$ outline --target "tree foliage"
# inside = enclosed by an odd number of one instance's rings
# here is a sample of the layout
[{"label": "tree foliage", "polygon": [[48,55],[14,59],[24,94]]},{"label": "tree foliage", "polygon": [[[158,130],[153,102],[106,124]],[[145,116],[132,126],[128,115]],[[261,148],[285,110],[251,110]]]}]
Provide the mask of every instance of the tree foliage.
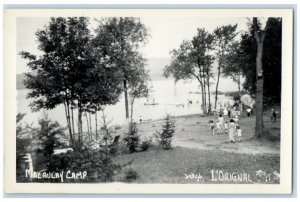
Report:
[{"label": "tree foliage", "polygon": [[174,49],[170,52],[171,56],[171,61],[170,65],[167,65],[164,70],[164,76],[166,77],[173,76],[176,82],[180,80],[190,79],[194,76],[198,78],[196,70],[196,66],[191,56],[192,50],[192,45],[190,41],[183,41],[180,45],[178,49]]},{"label": "tree foliage", "polygon": [[226,62],[225,58],[228,54],[229,52],[229,48],[233,42],[235,37],[237,34],[236,32],[237,24],[233,25],[226,25],[219,27],[216,28],[213,33],[214,33],[214,38],[215,38],[214,42],[214,46],[216,50],[217,59],[218,63],[217,68],[217,80],[216,85],[215,104],[215,109],[217,106],[217,100],[219,83],[219,79],[221,75],[223,68],[228,65]]},{"label": "tree foliage", "polygon": [[88,148],[81,148],[83,149],[66,152],[68,153],[53,156],[47,165],[47,171],[50,172],[62,172],[62,171],[66,172],[69,170],[73,172],[82,172],[86,171],[87,175],[85,179],[64,179],[64,182],[80,182],[78,183],[87,182],[111,182],[114,180],[114,176],[117,172],[121,170],[121,166],[114,163],[110,157],[108,157],[106,153],[102,151],[92,150]]},{"label": "tree foliage", "polygon": [[168,114],[167,115],[164,120],[164,124],[162,126],[162,130],[160,131],[158,131],[154,134],[159,143],[159,144],[164,150],[168,150],[171,149],[172,145],[172,139],[175,134],[175,122],[173,118]]},{"label": "tree foliage", "polygon": [[129,129],[125,137],[124,136],[124,140],[128,149],[130,153],[132,153],[136,152],[139,146],[140,140],[140,138],[138,134],[138,130],[137,126],[135,122],[130,122],[129,127]]},{"label": "tree foliage", "polygon": [[202,110],[204,115],[206,115],[206,86],[208,86],[208,92],[210,83],[209,78],[213,75],[211,70],[214,59],[212,55],[213,45],[214,36],[206,31],[205,29],[197,29],[197,35],[190,41],[184,40],[180,45],[178,49],[171,50],[171,64],[166,66],[164,70],[164,76],[168,77],[173,75],[175,81],[195,78],[199,83],[201,87],[202,97]]},{"label": "tree foliage", "polygon": [[[106,51],[107,46],[103,46],[96,44],[92,41],[92,36],[88,27],[89,22],[88,18],[82,17],[74,17],[70,18],[52,18],[47,26],[42,30],[37,31],[36,35],[39,45],[38,47],[42,54],[38,57],[27,52],[20,52],[22,57],[29,60],[28,65],[32,71],[26,74],[25,85],[30,91],[26,97],[35,99],[30,105],[35,112],[41,109],[52,109],[61,104],[65,104],[65,111],[70,134],[74,133],[74,124],[71,123],[71,115],[74,123],[73,111],[74,107],[78,109],[78,130],[79,136],[82,132],[82,123],[81,119],[83,111],[92,109],[97,110],[102,105],[113,104],[117,102],[122,89],[119,72],[114,69],[116,63]],[[98,37],[106,38],[106,33]]]},{"label": "tree foliage", "polygon": [[21,155],[26,153],[29,152],[30,142],[31,144],[32,138],[28,135],[27,131],[26,126],[25,128],[21,122],[24,117],[27,114],[23,113],[18,113],[16,117],[16,151],[17,155]]},{"label": "tree foliage", "polygon": [[[263,57],[262,61],[264,70],[263,72],[264,84],[264,102],[267,104],[280,103],[281,97],[281,64],[282,52],[281,48],[282,40],[282,18],[272,18],[270,22],[269,28],[266,34],[264,45],[264,50]],[[249,31],[242,34],[241,47],[243,61],[240,64],[241,69],[245,77],[244,88],[249,91],[254,96],[256,92],[256,50],[257,46],[256,41],[254,35],[254,28],[252,25],[249,27]],[[260,26],[260,24],[257,25]]]},{"label": "tree foliage", "polygon": [[119,73],[119,82],[123,82],[123,89],[125,96],[125,100],[126,118],[130,117],[129,116],[128,105],[128,98],[127,89],[133,86],[138,82],[143,82],[145,73],[144,68],[146,59],[141,55],[139,51],[139,47],[145,43],[148,36],[147,30],[144,24],[141,23],[139,18],[129,17],[111,17],[105,18],[99,21],[99,25],[96,31],[96,36],[94,40],[95,47],[103,47],[103,51],[109,58],[115,66],[114,70]]},{"label": "tree foliage", "polygon": [[228,53],[224,58],[224,60],[226,64],[223,68],[222,71],[223,76],[226,78],[230,78],[238,85],[239,95],[240,98],[241,94],[241,80],[243,75],[242,74],[242,66],[244,62],[243,54],[240,46],[240,42],[236,41],[230,45]]},{"label": "tree foliage", "polygon": [[134,103],[135,99],[139,98],[146,97],[149,95],[149,83],[150,79],[149,72],[148,70],[147,72],[143,66],[138,69],[138,73],[132,76],[132,78],[134,78],[129,84],[128,89],[129,87],[129,93],[131,110],[130,116],[132,122],[133,119],[133,111]]}]

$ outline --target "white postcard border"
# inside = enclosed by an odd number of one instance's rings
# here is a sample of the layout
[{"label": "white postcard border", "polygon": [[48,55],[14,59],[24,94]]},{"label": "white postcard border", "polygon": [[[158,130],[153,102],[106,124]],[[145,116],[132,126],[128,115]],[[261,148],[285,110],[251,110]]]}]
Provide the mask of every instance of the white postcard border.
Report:
[{"label": "white postcard border", "polygon": [[[293,78],[292,74],[293,66],[293,13],[292,9],[108,9],[102,10],[86,9],[82,10],[78,9],[6,9],[4,12],[4,111],[4,183],[5,193],[111,193],[115,194],[126,193],[138,194],[136,193],[159,194],[167,193],[180,194],[283,194],[287,194],[291,193],[292,178],[292,103],[292,84]],[[123,183],[75,184],[26,183],[16,183],[16,139],[15,135],[16,123],[15,119],[16,113],[16,99],[17,95],[16,88],[16,17],[23,17],[76,16],[102,17],[107,16],[146,16],[149,15],[168,15],[211,17],[283,17],[282,36],[282,73],[281,134],[281,143],[280,166],[281,181],[280,185],[258,184],[190,184],[127,184]]]}]

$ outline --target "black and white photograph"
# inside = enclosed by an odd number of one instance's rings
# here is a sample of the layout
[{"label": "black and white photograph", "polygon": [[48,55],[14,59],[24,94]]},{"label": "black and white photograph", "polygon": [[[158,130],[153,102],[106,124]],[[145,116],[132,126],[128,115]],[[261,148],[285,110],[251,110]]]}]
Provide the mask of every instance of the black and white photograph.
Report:
[{"label": "black and white photograph", "polygon": [[[194,187],[192,193],[255,193],[259,191],[269,193],[287,193],[291,192],[292,106],[292,9],[266,10],[207,10],[203,9],[187,10],[146,10],[58,10],[34,11],[6,9],[4,31],[6,44],[14,44],[5,56],[6,101],[14,110],[4,109],[14,123],[7,127],[11,134],[4,133],[5,139],[4,154],[10,156],[3,161],[7,172],[12,173],[6,190],[22,192],[21,185],[28,192],[39,192],[38,187],[55,186],[66,188],[70,186],[83,187],[92,186],[94,191],[84,188],[79,193],[103,192],[96,187],[124,187],[141,186],[136,192],[169,192],[173,184],[182,192],[181,185]],[[145,186],[158,186],[146,191],[141,187]],[[126,192],[120,188],[111,192]],[[156,191],[160,186],[169,188]],[[219,188],[211,190],[211,185],[215,185]],[[74,192],[63,189],[57,192]],[[15,26],[10,27],[12,20]]]}]

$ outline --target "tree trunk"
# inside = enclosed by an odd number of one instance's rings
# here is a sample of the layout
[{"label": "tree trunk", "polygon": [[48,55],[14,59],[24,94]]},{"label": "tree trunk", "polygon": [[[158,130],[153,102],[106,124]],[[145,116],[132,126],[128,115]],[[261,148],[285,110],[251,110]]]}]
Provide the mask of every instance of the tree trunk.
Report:
[{"label": "tree trunk", "polygon": [[68,128],[69,132],[70,139],[71,143],[73,142],[73,138],[72,133],[70,122],[70,117],[68,113],[68,104],[65,102],[64,101],[65,112],[67,123]]},{"label": "tree trunk", "polygon": [[204,89],[205,87],[201,77],[201,74],[200,77],[199,81],[201,88],[202,102],[202,107],[203,115],[206,116],[207,116],[207,112],[205,102],[205,90]]},{"label": "tree trunk", "polygon": [[95,130],[96,142],[98,140],[98,136],[97,125],[97,108],[95,111]]},{"label": "tree trunk", "polygon": [[125,78],[123,82],[124,86],[124,93],[125,101],[125,105],[126,119],[130,118],[129,117],[128,101],[128,97],[127,86],[127,82]]},{"label": "tree trunk", "polygon": [[255,137],[258,138],[258,139],[262,137],[263,131],[263,84],[262,65],[263,46],[263,42],[259,42],[257,48],[256,66],[257,76],[257,80],[256,99],[256,118]]},{"label": "tree trunk", "polygon": [[221,68],[219,63],[218,69],[218,73],[216,87],[215,101],[215,105],[214,108],[217,109],[217,105],[218,95],[218,90],[219,80],[221,72]]},{"label": "tree trunk", "polygon": [[208,107],[211,108],[211,104],[210,93],[210,89],[209,76],[207,77],[207,81],[208,95]]},{"label": "tree trunk", "polygon": [[210,66],[207,66],[206,71],[206,79],[207,87],[208,101],[208,108],[212,109],[211,108],[210,90],[210,79],[209,70]]},{"label": "tree trunk", "polygon": [[134,97],[133,100],[131,102],[131,108],[130,119],[132,123],[133,120],[133,109],[134,101]]},{"label": "tree trunk", "polygon": [[73,107],[71,107],[71,113],[72,125],[72,129],[74,136],[75,134],[75,128],[74,119],[74,115],[73,111],[74,111]]},{"label": "tree trunk", "polygon": [[71,132],[70,135],[71,140],[73,140],[73,135],[74,133],[72,131],[71,121],[70,110],[70,105],[68,100],[67,102],[67,108],[68,118],[68,122],[69,132]]},{"label": "tree trunk", "polygon": [[262,137],[263,131],[263,87],[264,87],[263,70],[262,60],[263,54],[263,48],[264,40],[266,36],[266,33],[268,29],[270,24],[271,18],[268,18],[264,30],[259,30],[257,19],[256,17],[253,17],[253,21],[254,33],[257,44],[256,68],[257,87],[256,92],[256,119],[255,134],[255,138],[259,139]]},{"label": "tree trunk", "polygon": [[205,86],[204,88],[203,84],[201,84],[201,88],[202,100],[202,105],[203,115],[206,116],[207,116],[207,111],[205,103],[205,97],[204,90]]},{"label": "tree trunk", "polygon": [[91,112],[89,112],[89,124],[91,136],[91,140],[92,138],[92,131],[91,118]]},{"label": "tree trunk", "polygon": [[86,120],[87,124],[87,133],[89,138],[89,142],[91,138],[90,137],[89,123],[87,112],[85,111]]},{"label": "tree trunk", "polygon": [[241,97],[241,93],[240,80],[240,74],[238,74],[238,80],[237,78],[238,88],[238,92],[240,97]]},{"label": "tree trunk", "polygon": [[82,137],[82,110],[80,102],[78,102],[78,139],[81,143],[82,139],[81,139]]},{"label": "tree trunk", "polygon": [[201,105],[202,105],[203,116],[207,116],[207,112],[204,99],[204,94],[203,83],[201,73],[201,66],[199,62],[199,58],[198,60],[199,76],[198,76],[195,74],[192,75],[198,80],[201,87],[201,91],[202,101]]},{"label": "tree trunk", "polygon": [[[207,105],[206,98],[206,81],[204,77],[203,78],[203,82],[204,96],[204,103],[205,109]],[[204,73],[203,74],[204,76]]]},{"label": "tree trunk", "polygon": [[200,84],[201,88],[202,102],[202,106],[203,116],[207,116],[206,102],[205,99],[205,89],[204,76],[203,72],[205,71],[202,71],[200,62],[200,58],[198,56],[197,64],[198,62],[199,73],[199,77],[196,76],[196,77],[198,80]]},{"label": "tree trunk", "polygon": [[241,96],[240,81],[240,74],[238,74],[238,79],[237,80],[238,86],[238,90],[240,101],[240,114],[242,117],[243,111],[243,103],[241,101]]}]

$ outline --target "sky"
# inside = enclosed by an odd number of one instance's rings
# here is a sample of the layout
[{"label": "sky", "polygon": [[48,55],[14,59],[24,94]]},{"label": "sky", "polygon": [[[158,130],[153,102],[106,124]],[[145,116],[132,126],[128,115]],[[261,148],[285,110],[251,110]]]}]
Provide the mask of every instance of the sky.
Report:
[{"label": "sky", "polygon": [[[207,18],[174,16],[154,16],[140,17],[141,21],[147,28],[149,30],[150,36],[147,43],[141,48],[141,51],[146,58],[166,58],[170,57],[169,52],[173,49],[178,47],[183,40],[190,40],[196,33],[198,28],[204,28],[211,33],[216,27],[231,24],[238,24],[237,31],[242,32],[247,30],[248,18],[237,18],[211,17]],[[42,29],[48,22],[50,18],[34,17],[23,17],[17,19],[17,54],[21,51],[27,51],[33,54],[39,55],[38,45],[35,34],[38,29]],[[29,71],[28,67],[26,65],[26,60],[22,59],[18,54],[17,59],[17,74]],[[92,30],[98,25],[94,18],[90,18],[90,26]]]}]

